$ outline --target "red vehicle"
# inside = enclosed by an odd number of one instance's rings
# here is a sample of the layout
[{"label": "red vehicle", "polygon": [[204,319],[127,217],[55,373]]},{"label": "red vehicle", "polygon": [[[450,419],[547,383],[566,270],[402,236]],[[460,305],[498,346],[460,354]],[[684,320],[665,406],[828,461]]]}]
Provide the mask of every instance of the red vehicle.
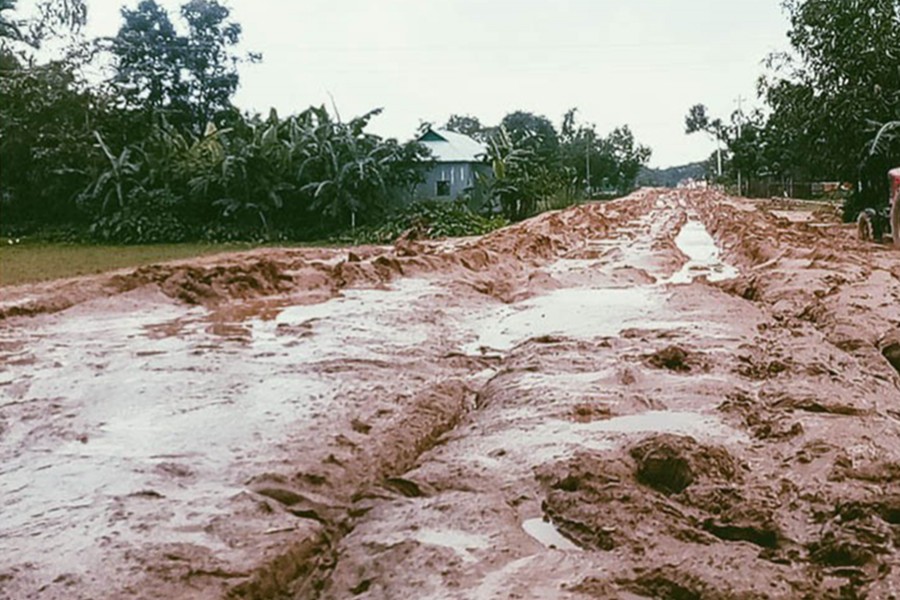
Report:
[{"label": "red vehicle", "polygon": [[890,235],[895,246],[900,248],[900,167],[888,171],[890,187],[889,205],[880,210],[869,208],[860,212],[857,220],[859,239],[866,241],[881,241],[885,234]]}]

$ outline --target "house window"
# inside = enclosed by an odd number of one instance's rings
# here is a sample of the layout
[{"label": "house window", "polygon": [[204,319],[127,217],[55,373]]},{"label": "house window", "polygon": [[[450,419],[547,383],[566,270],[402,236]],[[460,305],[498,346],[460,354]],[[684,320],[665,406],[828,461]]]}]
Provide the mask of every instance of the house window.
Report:
[{"label": "house window", "polygon": [[451,187],[450,185],[450,181],[445,180],[441,180],[436,182],[436,196],[441,197],[445,197],[450,195],[450,191]]}]

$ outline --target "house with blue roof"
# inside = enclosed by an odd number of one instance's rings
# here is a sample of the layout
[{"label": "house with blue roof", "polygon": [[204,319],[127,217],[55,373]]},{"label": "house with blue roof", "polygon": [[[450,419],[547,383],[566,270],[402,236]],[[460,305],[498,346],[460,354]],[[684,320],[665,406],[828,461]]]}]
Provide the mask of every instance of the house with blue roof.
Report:
[{"label": "house with blue roof", "polygon": [[491,170],[485,162],[487,149],[485,145],[466,135],[446,130],[429,129],[418,137],[417,141],[431,151],[432,166],[424,175],[424,181],[416,187],[415,197],[421,199],[435,198],[455,200],[464,192],[473,188],[479,171],[486,173]]}]

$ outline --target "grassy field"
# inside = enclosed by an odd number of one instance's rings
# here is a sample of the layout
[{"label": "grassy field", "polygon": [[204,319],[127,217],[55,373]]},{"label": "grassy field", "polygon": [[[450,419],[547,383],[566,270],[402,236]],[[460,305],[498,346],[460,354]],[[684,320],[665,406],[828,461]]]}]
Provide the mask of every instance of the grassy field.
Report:
[{"label": "grassy field", "polygon": [[124,246],[25,242],[9,246],[4,238],[0,247],[0,286],[6,286],[39,281],[99,273],[125,267],[131,267],[171,260],[218,253],[250,249],[255,246],[248,244],[172,244]]}]

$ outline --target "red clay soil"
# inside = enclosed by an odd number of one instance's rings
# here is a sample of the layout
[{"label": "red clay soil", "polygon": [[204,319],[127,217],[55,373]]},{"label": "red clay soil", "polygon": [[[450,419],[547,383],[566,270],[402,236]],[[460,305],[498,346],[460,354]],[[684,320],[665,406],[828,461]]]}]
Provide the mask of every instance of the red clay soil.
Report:
[{"label": "red clay soil", "polygon": [[889,247],[861,243],[831,214],[730,198],[708,191],[643,190],[625,199],[550,213],[477,239],[399,242],[396,246],[325,250],[265,250],[172,263],[88,278],[8,289],[0,306],[0,401],[0,596],[14,598],[890,598],[900,594],[900,263]]}]

